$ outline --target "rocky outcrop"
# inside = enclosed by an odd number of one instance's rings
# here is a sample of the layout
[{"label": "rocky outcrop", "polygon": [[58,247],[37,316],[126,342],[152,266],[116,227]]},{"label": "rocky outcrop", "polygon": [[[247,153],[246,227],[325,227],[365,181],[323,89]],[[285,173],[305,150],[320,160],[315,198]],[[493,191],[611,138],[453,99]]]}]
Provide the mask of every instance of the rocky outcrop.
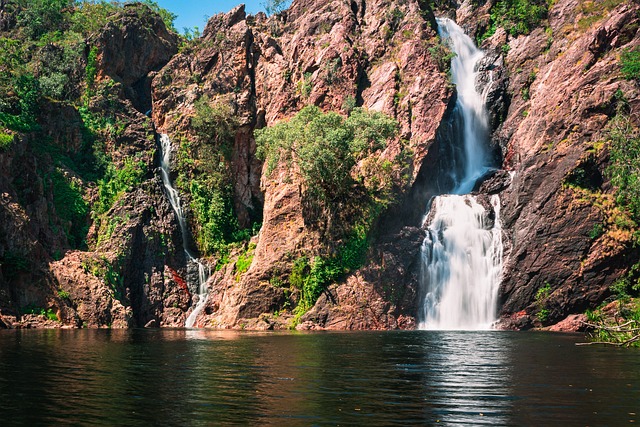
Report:
[{"label": "rocky outcrop", "polygon": [[[579,313],[600,303],[609,293],[609,287],[628,267],[629,245],[610,222],[604,200],[610,198],[612,190],[606,181],[607,151],[601,148],[606,124],[616,113],[619,101],[616,94],[624,93],[633,115],[638,112],[638,87],[620,78],[618,57],[620,50],[638,45],[638,4],[623,2],[608,11],[603,4],[596,22],[586,27],[580,1],[556,1],[549,11],[549,31],[539,27],[527,35],[509,39],[509,47],[505,62],[511,77],[508,91],[513,94],[507,116],[494,138],[505,149],[505,168],[512,170],[513,182],[502,194],[504,224],[509,248],[501,291],[501,305],[505,323],[513,327],[524,328],[557,322],[572,313]],[[537,292],[544,286],[550,289],[548,297]],[[497,49],[502,41],[488,39]],[[604,233],[593,233],[599,227],[603,227]],[[576,173],[584,178],[575,180]],[[543,309],[545,315],[535,315]]]},{"label": "rocky outcrop", "polygon": [[[81,111],[72,103],[43,100],[39,106],[38,125],[31,133],[15,137],[10,150],[0,150],[0,311],[11,318],[13,327],[122,327],[143,326],[153,319],[158,325],[173,326],[183,325],[191,297],[182,279],[187,273],[183,251],[172,243],[181,239],[174,215],[164,196],[162,184],[155,172],[156,141],[152,121],[138,110],[150,109],[150,74],[162,67],[177,50],[177,36],[167,31],[161,19],[144,5],[128,5],[100,32],[87,42],[86,56],[94,45],[97,50],[97,80]],[[90,218],[88,206],[114,202],[112,207],[95,208]]]},{"label": "rocky outcrop", "polygon": [[110,78],[117,82],[122,83],[126,94],[138,111],[145,112],[151,109],[150,87],[153,74],[160,69],[177,53],[178,37],[175,33],[169,31],[158,14],[154,13],[148,8],[139,4],[129,4],[102,30],[93,42],[97,50],[96,62],[98,73],[98,79]]},{"label": "rocky outcrop", "polygon": [[332,286],[321,296],[315,306],[302,317],[299,329],[412,329],[416,327],[415,315],[418,302],[420,265],[420,249],[425,236],[424,230],[411,227],[405,227],[396,234],[389,234],[380,239],[371,256],[369,265],[347,279],[345,283]]},{"label": "rocky outcrop", "polygon": [[[236,173],[236,205],[240,218],[247,207],[247,200],[263,204],[263,222],[251,268],[239,277],[231,273],[214,276],[208,306],[202,317],[217,327],[238,327],[263,314],[273,313],[295,302],[296,290],[283,289],[293,260],[303,254],[313,256],[321,250],[322,240],[318,230],[308,224],[302,211],[301,184],[285,168],[261,180],[262,166],[255,159],[255,144],[251,136],[253,129],[290,117],[305,105],[314,104],[325,110],[346,111],[356,105],[383,112],[396,118],[400,122],[401,138],[391,142],[381,156],[393,160],[402,150],[411,151],[404,193],[419,179],[419,171],[435,139],[437,129],[449,103],[451,91],[432,48],[438,43],[433,13],[420,2],[412,1],[401,4],[385,1],[362,1],[358,2],[301,0],[293,3],[287,12],[267,19],[263,14],[247,17],[243,6],[212,18],[194,48],[176,56],[153,80],[154,120],[162,130],[175,135],[189,133],[189,117],[195,101],[204,94],[232,104],[240,121],[234,151],[245,153],[234,157],[233,168]],[[321,327],[329,325],[353,328],[411,326],[411,319],[398,320],[399,316],[410,316],[414,302],[408,295],[415,292],[415,276],[406,277],[414,258],[400,260],[399,248],[390,244],[386,232],[397,235],[406,222],[401,220],[382,235],[380,246],[374,250],[376,261],[321,298],[316,311],[324,313],[308,319]],[[373,313],[354,318],[356,312],[367,310],[372,301],[378,301]],[[383,274],[376,262],[384,259],[390,266]],[[400,215],[405,207],[400,206],[393,214]],[[337,300],[328,295],[338,292]]]}]

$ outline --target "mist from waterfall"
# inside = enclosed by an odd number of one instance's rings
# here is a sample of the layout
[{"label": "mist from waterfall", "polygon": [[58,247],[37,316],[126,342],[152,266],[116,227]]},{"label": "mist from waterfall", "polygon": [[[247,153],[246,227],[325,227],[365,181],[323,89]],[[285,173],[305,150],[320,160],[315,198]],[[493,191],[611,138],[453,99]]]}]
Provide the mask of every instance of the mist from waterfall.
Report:
[{"label": "mist from waterfall", "polygon": [[485,55],[456,23],[446,18],[438,18],[439,36],[447,43],[455,54],[451,64],[451,76],[457,90],[457,98],[451,123],[456,128],[452,133],[463,140],[450,142],[461,147],[451,162],[454,166],[450,172],[454,182],[451,194],[436,197],[430,204],[430,210],[425,214],[426,236],[421,249],[420,305],[418,316],[419,328],[424,329],[466,330],[489,329],[496,318],[497,310],[497,298],[502,272],[502,233],[500,219],[500,199],[496,194],[482,204],[475,196],[468,194],[479,179],[492,169],[487,149],[488,143],[488,116],[485,107],[485,96],[476,88],[477,64]]},{"label": "mist from waterfall", "polygon": [[185,327],[193,327],[197,317],[204,307],[208,294],[208,290],[206,283],[210,274],[210,270],[189,251],[187,237],[189,232],[187,226],[178,191],[173,185],[170,178],[171,142],[168,134],[159,134],[159,140],[162,152],[162,156],[160,161],[161,171],[161,176],[168,199],[176,215],[179,225],[182,237],[183,248],[188,262],[196,265],[198,269],[198,280],[197,301],[196,305],[186,320]]}]

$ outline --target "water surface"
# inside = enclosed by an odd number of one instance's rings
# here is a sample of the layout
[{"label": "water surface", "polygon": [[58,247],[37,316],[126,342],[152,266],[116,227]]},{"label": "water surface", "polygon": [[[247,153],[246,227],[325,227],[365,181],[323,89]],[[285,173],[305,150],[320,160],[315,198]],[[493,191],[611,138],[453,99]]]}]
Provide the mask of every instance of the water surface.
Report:
[{"label": "water surface", "polygon": [[616,426],[639,420],[635,413],[640,410],[640,351],[633,349],[574,346],[581,336],[534,333],[488,332],[437,332],[433,331],[333,333],[250,333],[190,330],[26,330],[22,331],[0,331],[0,415],[3,425],[248,425],[516,425],[520,426],[563,425]]}]

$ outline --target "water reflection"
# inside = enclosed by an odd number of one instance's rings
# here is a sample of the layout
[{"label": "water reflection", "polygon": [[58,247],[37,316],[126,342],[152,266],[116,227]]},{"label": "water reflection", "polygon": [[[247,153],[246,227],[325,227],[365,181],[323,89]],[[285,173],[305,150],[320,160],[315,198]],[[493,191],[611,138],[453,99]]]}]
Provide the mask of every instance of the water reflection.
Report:
[{"label": "water reflection", "polygon": [[282,334],[178,329],[174,330],[94,331],[0,331],[0,408],[4,425],[78,424],[83,425],[223,425],[227,424],[328,425],[550,425],[617,425],[630,420],[640,398],[640,353],[634,350],[603,349],[574,347],[575,337],[497,332],[417,332]]},{"label": "water reflection", "polygon": [[428,350],[424,356],[423,367],[427,369],[426,382],[426,401],[432,413],[432,421],[448,424],[475,425],[507,425],[512,411],[512,400],[509,385],[512,381],[510,367],[506,362],[510,352],[508,335],[501,332],[474,333],[470,332],[459,332],[455,333],[434,333],[424,339]]}]

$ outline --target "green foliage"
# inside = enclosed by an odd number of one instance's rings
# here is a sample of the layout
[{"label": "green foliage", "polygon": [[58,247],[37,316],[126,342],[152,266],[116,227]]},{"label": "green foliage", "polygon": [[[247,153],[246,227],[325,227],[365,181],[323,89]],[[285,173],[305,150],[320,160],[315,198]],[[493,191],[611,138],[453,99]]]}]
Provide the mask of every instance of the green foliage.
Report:
[{"label": "green foliage", "polygon": [[148,6],[151,10],[159,15],[168,29],[176,33],[178,33],[174,25],[174,22],[177,17],[177,15],[164,8],[160,7],[156,1],[150,0],[136,0]]},{"label": "green foliage", "polygon": [[95,80],[97,73],[97,55],[98,51],[96,46],[93,46],[90,50],[87,59],[87,64],[85,70],[85,81],[87,88],[87,97],[91,97],[94,93]]},{"label": "green foliage", "polygon": [[438,37],[437,42],[432,46],[427,49],[430,54],[432,59],[437,63],[438,69],[442,72],[449,72],[451,60],[455,57],[455,53],[451,49],[451,48]]},{"label": "green foliage", "polygon": [[587,325],[590,329],[588,333],[589,337],[595,342],[603,344],[610,344],[618,346],[640,346],[640,301],[636,299],[630,299],[627,297],[618,301],[615,316],[604,312],[602,308],[594,310],[587,310],[585,314],[587,318]]},{"label": "green foliage", "polygon": [[70,293],[64,290],[60,289],[59,289],[57,293],[59,298],[65,300],[70,301]]},{"label": "green foliage", "polygon": [[608,131],[608,138],[610,142],[610,165],[607,171],[612,183],[617,188],[617,203],[629,209],[636,221],[640,220],[640,132],[632,123],[628,117],[619,113],[610,123]]},{"label": "green foliage", "polygon": [[622,74],[626,79],[631,80],[640,80],[640,48],[633,49],[627,49],[623,51],[620,58],[621,70]]},{"label": "green foliage", "polygon": [[82,190],[80,186],[72,180],[65,177],[61,172],[56,170],[52,173],[50,177],[52,185],[53,199],[56,212],[58,216],[63,222],[64,230],[70,245],[73,248],[82,248],[86,243],[85,239],[88,231],[88,223],[87,219],[88,211],[88,206],[82,195]]},{"label": "green foliage", "polygon": [[498,27],[503,27],[510,35],[515,36],[522,34],[527,34],[535,28],[542,20],[546,18],[548,10],[547,2],[544,0],[498,0],[495,5],[491,8],[490,17],[490,25],[486,32],[481,36],[479,42],[493,35]]},{"label": "green foliage", "polygon": [[230,158],[234,140],[235,132],[238,125],[234,112],[230,104],[221,102],[214,102],[206,95],[195,102],[194,107],[195,113],[191,120],[191,124],[197,136],[201,149],[209,151],[206,153],[200,153],[200,157],[215,157],[221,154],[227,160]]},{"label": "green foliage", "polygon": [[632,297],[639,296],[640,294],[640,262],[633,264],[626,274],[615,282],[610,288],[611,292],[617,297],[617,299],[625,301]]},{"label": "green foliage", "polygon": [[75,8],[75,12],[70,18],[70,30],[77,33],[88,35],[96,32],[102,29],[113,16],[122,6],[116,2],[101,0],[85,0],[80,2],[76,2]]},{"label": "green foliage", "polygon": [[0,111],[0,123],[4,124],[7,128],[20,132],[31,132],[39,129],[36,119],[36,115],[38,108],[40,97],[40,88],[38,80],[32,74],[24,74],[15,78],[13,82],[16,95],[18,100],[17,105],[11,105],[16,111],[10,112]]},{"label": "green foliage", "polygon": [[47,310],[45,311],[47,312],[40,313],[45,316],[46,316],[48,320],[54,321],[58,321],[59,320],[57,314],[51,308]]},{"label": "green foliage", "polygon": [[589,238],[593,240],[594,240],[601,236],[604,232],[604,226],[603,224],[598,222],[599,223],[595,223],[592,229],[589,233]]},{"label": "green foliage", "polygon": [[370,112],[360,108],[355,108],[347,119],[334,112],[323,113],[318,107],[309,106],[304,108],[290,120],[281,122],[273,126],[256,132],[256,138],[258,149],[257,155],[267,163],[267,175],[271,174],[280,161],[284,162],[291,169],[299,171],[306,187],[305,192],[314,201],[324,205],[329,205],[338,200],[348,198],[355,183],[351,172],[356,163],[371,153],[384,147],[387,139],[395,136],[398,122],[380,113]]},{"label": "green foliage", "polygon": [[142,161],[137,161],[134,159],[126,158],[121,169],[111,163],[107,166],[104,177],[98,181],[98,190],[99,198],[94,208],[96,214],[102,214],[108,211],[116,200],[120,198],[125,192],[132,191],[135,187],[140,185],[144,177],[148,172],[146,164]]},{"label": "green foliage", "polygon": [[539,309],[537,315],[538,320],[542,323],[545,323],[548,319],[550,312],[545,306],[548,299],[551,293],[551,285],[546,281],[543,287],[539,288],[535,296],[535,302]]},{"label": "green foliage", "polygon": [[249,244],[246,252],[241,254],[236,261],[235,265],[236,277],[235,275],[236,281],[239,281],[241,275],[247,271],[251,265],[254,257],[255,244]]},{"label": "green foliage", "polygon": [[196,224],[196,239],[200,250],[207,254],[226,254],[228,244],[244,240],[250,236],[247,230],[241,230],[234,211],[233,202],[233,190],[229,182],[225,180],[215,180],[203,177],[190,181],[189,192],[191,196],[191,206]]},{"label": "green foliage", "polygon": [[195,114],[190,121],[197,137],[195,141],[182,140],[178,154],[178,169],[180,173],[176,183],[182,190],[190,195],[190,206],[193,214],[196,242],[200,251],[206,254],[216,254],[225,262],[218,262],[217,267],[220,267],[228,262],[228,244],[248,239],[251,235],[251,230],[241,228],[234,209],[234,192],[230,164],[236,130],[238,123],[233,110],[229,103],[203,96],[195,104]]},{"label": "green foliage", "polygon": [[0,131],[0,152],[6,151],[10,148],[14,141],[15,137],[14,135],[8,134],[4,132]]},{"label": "green foliage", "polygon": [[70,9],[74,5],[75,1],[71,0],[15,0],[17,4],[21,7],[17,20],[19,26],[23,27],[28,37],[34,40],[38,39],[48,32],[59,29],[65,25],[65,21]]},{"label": "green foliage", "polygon": [[302,79],[297,82],[297,91],[300,96],[304,98],[308,98],[311,93],[313,88],[312,79],[312,73],[305,73],[302,78]]}]

